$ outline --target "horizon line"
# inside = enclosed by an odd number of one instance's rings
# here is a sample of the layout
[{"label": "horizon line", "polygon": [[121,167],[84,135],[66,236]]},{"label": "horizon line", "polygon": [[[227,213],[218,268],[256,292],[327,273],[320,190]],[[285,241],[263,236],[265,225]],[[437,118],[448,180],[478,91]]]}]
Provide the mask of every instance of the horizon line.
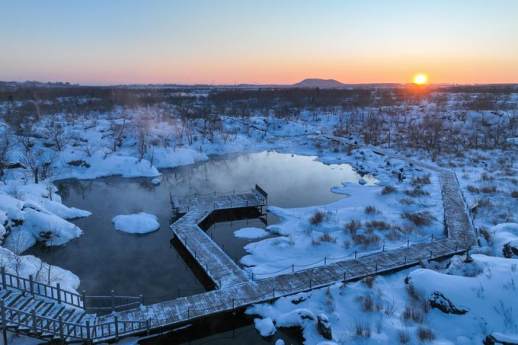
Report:
[{"label": "horizon line", "polygon": [[[227,83],[204,82],[192,83],[185,82],[145,83],[133,83],[129,82],[117,83],[85,83],[68,81],[38,80],[0,80],[0,83],[14,83],[21,84],[26,83],[49,84],[67,84],[73,86],[107,87],[130,86],[184,86],[189,87],[204,86],[219,87],[246,86],[269,87],[287,87],[294,86],[306,80],[333,81],[343,84],[335,87],[322,87],[324,88],[335,89],[348,86],[377,85],[416,85],[412,82],[366,82],[352,83],[342,82],[336,79],[330,78],[306,78],[294,83],[257,83],[249,82]],[[443,86],[447,85],[454,86],[466,86],[470,85],[474,86],[487,85],[517,85],[518,81],[512,82],[479,82],[473,83],[451,82],[445,82],[429,83],[423,86]],[[299,86],[299,88],[318,88],[318,86]]]}]

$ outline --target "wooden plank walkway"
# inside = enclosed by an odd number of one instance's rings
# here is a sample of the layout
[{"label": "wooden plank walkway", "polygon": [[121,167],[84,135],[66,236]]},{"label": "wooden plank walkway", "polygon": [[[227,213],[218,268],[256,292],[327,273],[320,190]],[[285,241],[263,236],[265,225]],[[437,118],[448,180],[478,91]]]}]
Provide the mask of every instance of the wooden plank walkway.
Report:
[{"label": "wooden plank walkway", "polygon": [[[342,260],[315,267],[258,280],[248,277],[198,225],[215,211],[247,207],[261,207],[266,204],[267,194],[259,187],[252,193],[218,196],[198,196],[188,201],[174,203],[175,212],[184,215],[170,227],[178,239],[218,288],[204,293],[175,299],[103,316],[81,313],[81,305],[61,306],[61,302],[57,303],[53,294],[45,297],[42,303],[18,297],[9,297],[10,293],[1,293],[0,298],[0,312],[3,326],[23,333],[48,339],[56,338],[76,341],[99,342],[115,340],[125,336],[137,335],[174,328],[194,320],[260,303],[330,285],[340,281],[349,282],[370,276],[392,272],[413,266],[425,261],[442,259],[466,252],[475,242],[476,237],[458,181],[454,172],[401,157],[391,156],[424,168],[432,170],[439,174],[443,201],[446,238],[407,246]],[[66,312],[70,309],[79,309],[82,317],[72,318],[72,322],[64,322],[63,315],[74,315],[74,310]],[[37,304],[47,306],[31,313],[24,307]],[[8,292],[19,287],[11,286]]]},{"label": "wooden plank walkway", "polygon": [[183,216],[171,225],[172,230],[179,241],[197,263],[205,272],[217,288],[223,288],[247,281],[249,280],[248,276],[207,234],[199,225],[201,223],[214,212],[223,210],[245,208],[261,208],[266,205],[266,197],[256,191],[243,194],[234,194],[219,196],[210,196],[196,197],[194,201],[190,200],[184,203],[176,202],[175,207],[178,213],[186,212]]}]

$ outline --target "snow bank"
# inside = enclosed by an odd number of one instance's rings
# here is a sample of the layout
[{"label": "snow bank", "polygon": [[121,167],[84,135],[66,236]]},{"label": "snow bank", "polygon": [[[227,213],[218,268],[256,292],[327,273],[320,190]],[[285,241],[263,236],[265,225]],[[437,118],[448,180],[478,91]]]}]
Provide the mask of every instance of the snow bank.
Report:
[{"label": "snow bank", "polygon": [[460,260],[452,261],[452,266],[444,273],[426,269],[419,269],[412,272],[409,276],[409,281],[415,292],[424,299],[428,299],[437,291],[447,298],[454,306],[468,310],[464,315],[454,316],[435,309],[430,314],[430,322],[440,327],[442,331],[454,334],[464,334],[474,340],[473,343],[482,343],[482,341],[489,332],[512,333],[518,331],[518,302],[516,298],[518,291],[518,260],[492,257],[478,254],[472,256],[474,261],[468,265]]},{"label": "snow bank", "polygon": [[504,256],[504,250],[506,246],[511,252],[506,255],[511,256],[513,255],[512,251],[511,247],[518,249],[518,223],[503,223],[492,227],[490,231],[492,236],[493,241],[492,246],[493,254],[496,256]]},{"label": "snow bank", "polygon": [[116,230],[122,231],[127,233],[142,234],[152,232],[157,230],[161,227],[156,216],[148,213],[141,212],[136,214],[123,215],[119,215],[113,218],[113,222]]},{"label": "snow bank", "polygon": [[266,337],[271,336],[276,333],[276,328],[271,318],[265,318],[263,319],[258,318],[254,319],[255,328],[257,329],[261,336]]},{"label": "snow bank", "polygon": [[255,239],[262,238],[268,236],[269,233],[263,229],[259,228],[252,227],[248,227],[246,228],[242,228],[238,230],[234,231],[234,236],[238,238],[251,239]]},{"label": "snow bank", "polygon": [[[428,173],[406,166],[407,179],[399,184],[391,174],[385,176],[381,174],[377,176],[382,184],[396,187],[389,193],[385,192],[385,186],[373,184],[345,183],[341,186],[334,187],[333,192],[342,194],[345,198],[326,205],[289,209],[270,206],[267,210],[280,218],[282,222],[268,226],[268,231],[281,236],[264,239],[244,246],[248,254],[240,259],[241,263],[257,276],[263,278],[277,274],[292,272],[292,268],[301,269],[354,257],[356,251],[360,253],[380,251],[383,245],[387,249],[402,247],[408,239],[412,243],[430,241],[432,236],[441,237],[443,232],[443,212],[440,185],[436,175],[430,174],[428,184],[420,187],[419,192],[415,194],[413,178],[427,176]],[[429,214],[430,223],[417,226],[402,216],[403,212],[421,212]]]},{"label": "snow bank", "polygon": [[59,283],[63,289],[75,292],[80,284],[80,280],[76,275],[69,271],[56,266],[49,265],[43,262],[37,257],[30,255],[19,256],[6,248],[0,247],[0,265],[6,268],[7,273],[18,275],[27,278],[32,275],[35,281],[47,284],[55,285]]},{"label": "snow bank", "polygon": [[11,235],[6,238],[5,246],[17,253],[21,253],[34,245],[37,241],[41,241],[49,246],[62,245],[74,238],[78,237],[82,234],[82,230],[75,225],[55,215],[48,212],[27,207],[23,212],[23,223],[19,226],[13,227]]}]

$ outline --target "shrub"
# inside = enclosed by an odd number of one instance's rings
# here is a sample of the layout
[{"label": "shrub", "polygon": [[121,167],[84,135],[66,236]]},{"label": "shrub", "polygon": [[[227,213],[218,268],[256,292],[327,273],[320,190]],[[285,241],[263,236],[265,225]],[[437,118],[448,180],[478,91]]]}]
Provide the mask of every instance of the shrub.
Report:
[{"label": "shrub", "polygon": [[376,277],[374,276],[368,276],[362,279],[363,282],[368,288],[372,288]]},{"label": "shrub", "polygon": [[377,214],[378,212],[378,211],[374,206],[368,205],[370,206],[366,206],[364,212],[369,215]]},{"label": "shrub", "polygon": [[410,335],[407,331],[403,331],[401,329],[398,333],[399,340],[400,344],[408,344],[410,341]]},{"label": "shrub", "polygon": [[336,239],[328,233],[324,233],[321,237],[320,235],[320,241],[323,242],[336,243]]},{"label": "shrub", "polygon": [[468,185],[467,188],[468,191],[472,193],[478,193],[481,191],[478,188],[472,185]]},{"label": "shrub", "polygon": [[430,175],[423,175],[425,176],[416,177],[412,179],[411,184],[414,186],[419,186],[431,184]]},{"label": "shrub", "polygon": [[424,190],[423,190],[421,186],[416,186],[415,188],[410,190],[406,190],[405,192],[408,196],[417,197],[423,196],[430,195],[430,193]]},{"label": "shrub", "polygon": [[352,235],[356,235],[357,230],[361,228],[361,222],[354,219],[344,225],[345,229]]},{"label": "shrub", "polygon": [[430,225],[432,221],[433,217],[432,216],[429,212],[425,211],[421,212],[405,212],[402,214],[402,218],[409,220],[417,226]]},{"label": "shrub", "polygon": [[322,223],[325,217],[325,213],[322,211],[316,211],[310,218],[309,220],[310,224],[314,225],[318,225]]},{"label": "shrub", "polygon": [[375,305],[373,299],[370,295],[366,295],[368,296],[358,296],[356,299],[361,305],[363,311],[366,312],[373,312],[375,308]]},{"label": "shrub", "polygon": [[406,306],[402,316],[403,316],[404,320],[409,321],[413,321],[417,323],[422,323],[424,320],[424,313],[419,309],[415,307],[411,306]]},{"label": "shrub", "polygon": [[353,242],[360,245],[367,246],[378,244],[380,241],[380,237],[375,234],[358,234],[352,237]]},{"label": "shrub", "polygon": [[376,229],[381,230],[385,230],[390,228],[390,224],[386,223],[387,222],[377,220],[373,220],[366,223],[365,225],[367,228],[368,229],[372,230]]},{"label": "shrub", "polygon": [[511,197],[516,198],[518,198],[518,190],[514,190],[516,191],[511,192]]},{"label": "shrub", "polygon": [[396,191],[396,188],[390,185],[389,185],[387,186],[386,186],[382,189],[381,194],[384,195],[392,193]]},{"label": "shrub", "polygon": [[417,335],[419,339],[423,342],[427,342],[431,341],[435,339],[435,337],[433,333],[430,329],[422,327],[419,327],[417,330]]},{"label": "shrub", "polygon": [[369,338],[371,335],[371,330],[369,325],[361,322],[357,322],[355,326],[355,332],[356,336],[365,338]]},{"label": "shrub", "polygon": [[497,190],[495,186],[485,186],[481,188],[480,189],[480,190],[482,193],[491,194],[495,193]]}]

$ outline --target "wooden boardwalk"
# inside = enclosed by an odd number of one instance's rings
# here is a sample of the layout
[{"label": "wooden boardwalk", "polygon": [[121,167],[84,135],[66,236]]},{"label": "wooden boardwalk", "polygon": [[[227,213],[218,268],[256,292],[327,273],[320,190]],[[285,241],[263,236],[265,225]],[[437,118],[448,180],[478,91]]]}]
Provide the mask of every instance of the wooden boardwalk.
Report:
[{"label": "wooden boardwalk", "polygon": [[220,289],[248,281],[248,275],[209,237],[205,231],[201,229],[199,224],[203,222],[215,212],[232,209],[249,208],[261,208],[265,206],[267,202],[267,196],[261,193],[262,189],[258,189],[248,193],[240,194],[232,194],[220,196],[208,196],[198,197],[183,203],[176,201],[173,206],[177,213],[185,213],[182,217],[171,225],[171,228],[174,233],[176,238],[190,254],[191,256],[204,271],[216,287]]},{"label": "wooden boardwalk", "polygon": [[64,339],[68,341],[99,342],[115,340],[125,336],[146,334],[175,328],[194,320],[260,303],[330,285],[340,281],[345,282],[353,281],[369,276],[392,272],[416,265],[423,261],[443,259],[465,252],[475,243],[475,233],[455,173],[445,169],[427,165],[398,156],[421,168],[434,170],[439,176],[443,200],[445,232],[448,237],[425,243],[410,244],[404,247],[345,259],[298,271],[291,272],[259,280],[248,276],[198,225],[217,211],[240,208],[261,207],[266,205],[267,195],[260,187],[249,193],[220,196],[197,196],[187,201],[176,201],[173,206],[175,213],[182,215],[171,227],[176,237],[213,282],[217,289],[203,293],[131,309],[102,316],[85,312],[81,296],[72,294],[74,303],[64,303],[60,291],[56,297],[54,293],[35,296],[32,288],[15,284],[3,284],[0,296],[0,311],[2,327],[45,339]]}]

